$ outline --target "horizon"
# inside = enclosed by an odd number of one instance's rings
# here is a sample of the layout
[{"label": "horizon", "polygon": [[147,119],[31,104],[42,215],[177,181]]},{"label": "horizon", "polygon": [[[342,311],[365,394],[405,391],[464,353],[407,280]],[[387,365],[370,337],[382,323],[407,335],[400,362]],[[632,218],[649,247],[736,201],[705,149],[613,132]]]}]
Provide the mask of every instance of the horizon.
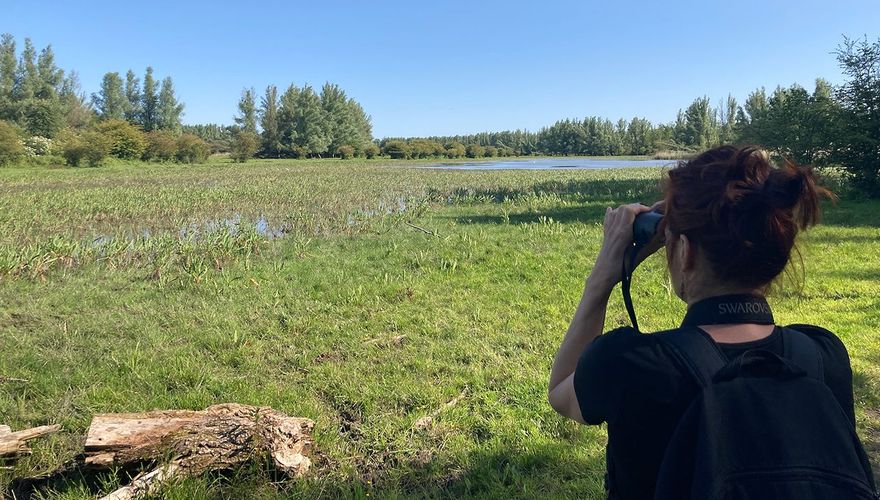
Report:
[{"label": "horizon", "polygon": [[[753,0],[737,6],[705,6],[682,1],[664,5],[598,6],[566,1],[516,7],[495,1],[472,5],[456,2],[413,10],[401,2],[386,2],[377,7],[337,1],[331,9],[313,5],[279,5],[244,11],[227,3],[195,2],[181,6],[162,1],[146,12],[114,12],[111,1],[92,1],[90,10],[70,5],[57,5],[51,17],[16,0],[7,9],[13,22],[1,30],[13,34],[20,52],[25,37],[31,38],[37,51],[51,44],[60,68],[78,73],[84,94],[96,92],[104,73],[133,71],[142,79],[145,67],[152,66],[158,78],[172,76],[179,99],[185,104],[183,124],[232,124],[242,88],[253,87],[259,96],[270,83],[283,90],[291,83],[319,88],[326,80],[337,84],[361,104],[372,119],[374,138],[444,136],[522,129],[536,131],[561,119],[596,115],[613,120],[643,117],[654,123],[668,123],[697,97],[708,96],[715,106],[730,93],[741,104],[751,90],[798,84],[811,91],[817,77],[838,85],[842,77],[833,52],[845,37],[875,39],[880,5],[864,0],[847,2],[846,8],[828,9],[820,1],[782,2],[767,6]],[[762,12],[761,19],[780,19],[780,23],[740,22],[738,27],[710,26],[705,19],[738,19],[745,12]],[[685,25],[684,36],[657,34],[656,25]],[[695,43],[726,29],[738,34],[712,43]],[[265,19],[292,19],[292,29],[264,26]],[[248,41],[243,43],[224,26],[239,29]]]}]

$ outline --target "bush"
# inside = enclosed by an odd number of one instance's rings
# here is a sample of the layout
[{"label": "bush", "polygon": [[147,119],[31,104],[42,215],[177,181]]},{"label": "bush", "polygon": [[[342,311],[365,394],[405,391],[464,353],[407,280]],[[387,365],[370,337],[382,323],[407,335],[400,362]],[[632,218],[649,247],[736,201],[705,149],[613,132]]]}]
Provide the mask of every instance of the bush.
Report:
[{"label": "bush", "polygon": [[380,148],[375,144],[371,143],[364,147],[363,153],[369,160],[374,158],[380,154]]},{"label": "bush", "polygon": [[445,154],[446,158],[460,158],[466,156],[466,149],[464,145],[457,142],[455,142],[446,147]]},{"label": "bush", "polygon": [[234,136],[231,143],[230,156],[234,161],[243,163],[252,158],[259,148],[260,142],[259,138],[255,133],[248,131],[237,131]]},{"label": "bush", "polygon": [[26,154],[26,150],[19,137],[18,129],[13,125],[8,122],[0,120],[0,166],[19,160]]},{"label": "bush", "polygon": [[144,134],[141,130],[127,122],[122,120],[112,119],[100,122],[97,126],[97,130],[105,136],[110,141],[110,154],[115,157],[123,159],[138,159],[142,157],[147,147],[147,143]]},{"label": "bush", "polygon": [[63,130],[59,136],[62,143],[62,155],[69,166],[78,167],[84,159],[91,166],[97,166],[101,164],[105,158],[109,155],[112,141],[98,131],[92,130],[79,134],[70,130]]},{"label": "bush", "polygon": [[466,152],[467,157],[472,158],[480,158],[484,156],[485,152],[484,148],[480,145],[476,144],[467,145]]},{"label": "bush", "polygon": [[39,136],[34,136],[24,140],[24,146],[32,156],[43,156],[51,154],[53,150],[53,140],[48,138]]},{"label": "bush", "polygon": [[175,156],[177,160],[183,163],[200,163],[206,161],[210,152],[210,148],[207,143],[196,135],[187,133],[180,136],[177,140],[177,151]]},{"label": "bush", "polygon": [[492,146],[486,146],[484,149],[484,157],[494,157],[498,156],[498,150],[496,147]]},{"label": "bush", "polygon": [[350,159],[354,156],[355,150],[353,146],[347,145],[342,145],[337,148],[337,150],[340,155],[342,159]]},{"label": "bush", "polygon": [[160,130],[158,131],[152,131],[146,134],[146,147],[141,159],[148,161],[157,161],[161,162],[173,160],[177,152],[177,143],[174,137],[170,132]]},{"label": "bush", "polygon": [[408,144],[402,141],[397,140],[389,141],[383,146],[382,153],[394,159],[403,159],[410,158],[411,150]]}]

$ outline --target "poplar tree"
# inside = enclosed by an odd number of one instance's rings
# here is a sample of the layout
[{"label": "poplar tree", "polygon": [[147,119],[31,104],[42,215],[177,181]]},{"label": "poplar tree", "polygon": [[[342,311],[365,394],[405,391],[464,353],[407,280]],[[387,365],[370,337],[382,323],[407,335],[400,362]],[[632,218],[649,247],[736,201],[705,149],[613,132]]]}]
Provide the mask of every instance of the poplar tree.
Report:
[{"label": "poplar tree", "polygon": [[102,119],[123,119],[127,104],[123,89],[123,82],[118,72],[111,72],[104,75],[99,93],[92,95],[92,101]]},{"label": "poplar tree", "polygon": [[352,131],[351,122],[346,104],[347,99],[345,93],[338,85],[327,82],[321,89],[320,100],[325,120],[324,131],[327,142],[327,150],[332,155],[336,155],[340,146],[352,143]]},{"label": "poplar tree", "polygon": [[162,82],[158,99],[157,112],[157,128],[171,131],[176,133],[181,131],[181,116],[183,112],[184,105],[177,100],[173,87],[173,83],[171,77],[166,77]]},{"label": "poplar tree", "polygon": [[137,125],[141,120],[142,98],[140,90],[140,81],[130,68],[126,74],[125,93],[127,104],[125,111],[125,118],[129,123]]},{"label": "poplar tree", "polygon": [[71,71],[63,81],[59,93],[59,97],[63,109],[65,126],[72,128],[79,129],[87,127],[93,118],[94,113],[80,85],[78,75],[75,71]]},{"label": "poplar tree", "polygon": [[253,133],[257,133],[256,120],[256,115],[255,92],[253,88],[245,88],[242,92],[238,105],[239,115],[234,118],[236,124],[244,131]]},{"label": "poplar tree", "polygon": [[262,150],[265,155],[278,157],[281,148],[278,123],[278,109],[277,88],[273,85],[268,85],[265,94],[261,101],[260,116],[262,132]]},{"label": "poplar tree", "polygon": [[297,114],[297,142],[312,156],[325,153],[330,142],[326,134],[325,123],[325,115],[321,105],[321,99],[310,86],[306,84],[300,93]]},{"label": "poplar tree", "polygon": [[15,99],[22,101],[33,98],[37,90],[39,78],[36,63],[36,52],[30,39],[25,37],[25,45],[18,64],[15,88]]},{"label": "poplar tree", "polygon": [[153,67],[147,67],[143,83],[143,91],[141,101],[141,124],[145,132],[146,131],[156,130],[158,122],[158,96],[156,90],[156,84],[153,75]]},{"label": "poplar tree", "polygon": [[54,54],[50,45],[47,45],[41,52],[37,60],[37,67],[38,83],[35,92],[35,97],[42,99],[47,99],[52,100],[56,99],[61,84],[63,80],[63,71],[56,66],[54,59]]},{"label": "poplar tree", "polygon": [[302,151],[297,147],[301,145],[297,141],[297,112],[298,110],[300,89],[292,84],[285,91],[280,100],[280,105],[278,117],[279,138],[285,152],[300,155]]},{"label": "poplar tree", "polygon": [[14,121],[16,113],[14,106],[14,94],[17,64],[16,59],[16,46],[15,41],[11,34],[5,32],[0,39],[0,119]]}]

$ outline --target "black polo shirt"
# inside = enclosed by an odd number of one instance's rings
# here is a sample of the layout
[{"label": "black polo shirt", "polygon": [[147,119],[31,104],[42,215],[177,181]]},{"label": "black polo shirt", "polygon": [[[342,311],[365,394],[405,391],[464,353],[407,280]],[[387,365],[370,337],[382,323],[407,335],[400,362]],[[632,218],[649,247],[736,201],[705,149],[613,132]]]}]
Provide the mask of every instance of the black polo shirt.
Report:
[{"label": "black polo shirt", "polygon": [[[641,334],[626,326],[600,336],[581,354],[574,376],[574,388],[584,420],[590,424],[608,423],[607,465],[613,497],[625,500],[652,498],[657,475],[664,451],[678,421],[693,398],[697,396],[698,387],[689,374],[677,365],[668,347],[649,334]],[[852,375],[847,349],[833,333],[817,327],[799,329],[815,340],[823,358],[825,381],[851,422],[855,425],[852,388]],[[782,355],[784,330],[778,327],[768,337],[752,342],[719,345],[729,359],[750,349],[761,348]]]}]

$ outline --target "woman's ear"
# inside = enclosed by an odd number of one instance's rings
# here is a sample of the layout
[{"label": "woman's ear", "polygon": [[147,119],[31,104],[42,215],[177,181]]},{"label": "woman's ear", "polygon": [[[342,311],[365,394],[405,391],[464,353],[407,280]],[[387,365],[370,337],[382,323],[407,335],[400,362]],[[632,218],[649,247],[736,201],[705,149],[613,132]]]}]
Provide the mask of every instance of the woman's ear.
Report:
[{"label": "woman's ear", "polygon": [[679,257],[682,271],[689,271],[693,269],[696,261],[696,248],[685,234],[680,234],[677,249],[679,253],[678,257]]}]

